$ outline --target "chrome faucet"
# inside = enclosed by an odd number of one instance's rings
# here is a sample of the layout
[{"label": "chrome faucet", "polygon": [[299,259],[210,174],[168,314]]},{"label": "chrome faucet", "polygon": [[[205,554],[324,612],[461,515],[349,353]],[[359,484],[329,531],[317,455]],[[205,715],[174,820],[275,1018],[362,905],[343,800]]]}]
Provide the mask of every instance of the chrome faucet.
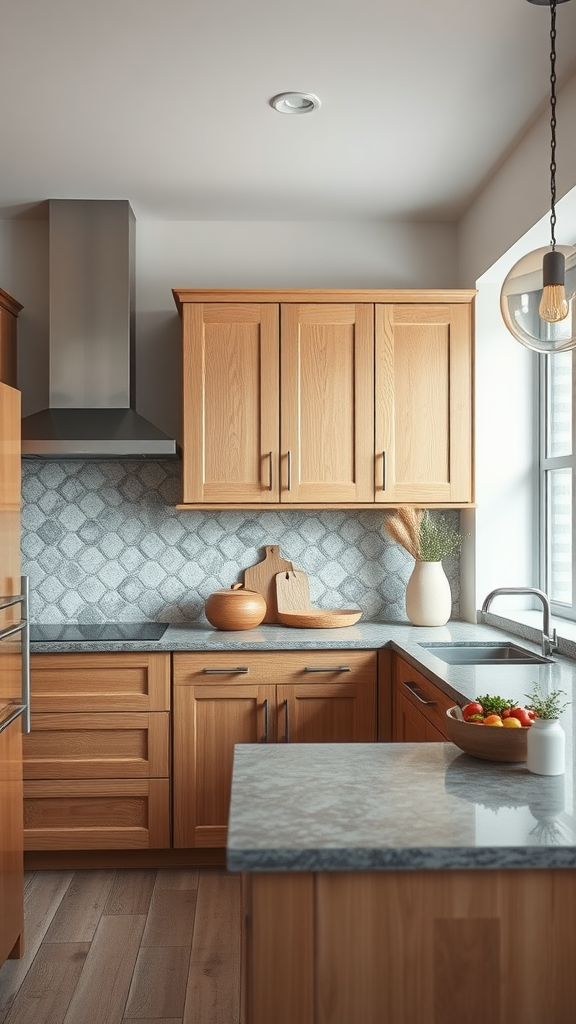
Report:
[{"label": "chrome faucet", "polygon": [[490,592],[485,599],[482,606],[482,614],[488,612],[491,602],[496,596],[518,594],[533,595],[537,597],[541,600],[543,608],[542,649],[543,656],[548,656],[558,649],[557,639],[557,635],[555,627],[550,634],[550,603],[547,595],[542,591],[536,588],[520,587],[505,587],[498,588]]}]

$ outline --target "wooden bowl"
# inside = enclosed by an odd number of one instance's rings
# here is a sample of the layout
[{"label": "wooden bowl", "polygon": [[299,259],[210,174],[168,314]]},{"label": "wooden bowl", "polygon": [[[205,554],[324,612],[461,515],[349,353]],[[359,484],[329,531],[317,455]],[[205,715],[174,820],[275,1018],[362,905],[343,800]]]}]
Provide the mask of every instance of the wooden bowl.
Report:
[{"label": "wooden bowl", "polygon": [[223,590],[212,593],[208,598],[205,604],[205,614],[208,621],[216,628],[222,630],[240,630],[253,628],[262,622],[266,613],[267,607],[264,597],[258,592],[247,590],[240,584],[235,584],[228,590]]},{"label": "wooden bowl", "polygon": [[528,727],[522,727],[518,729],[511,729],[474,724],[463,720],[461,714],[461,709],[456,706],[446,710],[447,732],[451,741],[466,753],[478,758],[494,761],[519,762],[526,761],[527,753],[527,737]]},{"label": "wooden bowl", "polygon": [[330,628],[348,626],[352,625],[360,619],[362,612],[356,609],[344,610],[307,609],[307,610],[278,611],[278,620],[285,625],[304,628]]}]

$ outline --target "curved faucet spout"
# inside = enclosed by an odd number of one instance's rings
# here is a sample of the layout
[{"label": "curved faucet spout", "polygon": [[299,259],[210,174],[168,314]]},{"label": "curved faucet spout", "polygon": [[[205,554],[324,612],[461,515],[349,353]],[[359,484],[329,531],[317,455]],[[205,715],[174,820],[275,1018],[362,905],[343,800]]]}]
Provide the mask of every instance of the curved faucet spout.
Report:
[{"label": "curved faucet spout", "polygon": [[554,628],[550,634],[550,604],[549,599],[545,592],[537,588],[519,587],[503,587],[494,589],[485,598],[481,609],[483,614],[487,613],[494,598],[501,595],[512,595],[516,594],[531,595],[538,597],[542,601],[543,611],[542,644],[542,654],[547,657],[557,650],[557,634]]}]

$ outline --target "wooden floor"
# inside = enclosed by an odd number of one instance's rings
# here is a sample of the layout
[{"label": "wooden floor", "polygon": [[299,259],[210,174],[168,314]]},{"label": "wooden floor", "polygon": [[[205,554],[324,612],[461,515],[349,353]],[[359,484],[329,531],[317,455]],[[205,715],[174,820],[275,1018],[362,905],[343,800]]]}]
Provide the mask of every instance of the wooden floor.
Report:
[{"label": "wooden floor", "polygon": [[26,872],[25,881],[25,958],[6,962],[0,969],[0,1024],[153,1024],[240,1024],[240,878],[221,868],[194,869],[49,871]]}]

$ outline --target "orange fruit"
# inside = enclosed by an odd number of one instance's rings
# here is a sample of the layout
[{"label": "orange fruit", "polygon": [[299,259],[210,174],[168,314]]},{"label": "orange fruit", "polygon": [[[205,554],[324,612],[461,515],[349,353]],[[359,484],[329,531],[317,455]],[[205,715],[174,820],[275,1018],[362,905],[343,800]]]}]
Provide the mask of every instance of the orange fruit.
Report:
[{"label": "orange fruit", "polygon": [[491,714],[486,717],[484,721],[484,725],[491,726],[503,727],[503,722],[500,716],[496,714]]}]

